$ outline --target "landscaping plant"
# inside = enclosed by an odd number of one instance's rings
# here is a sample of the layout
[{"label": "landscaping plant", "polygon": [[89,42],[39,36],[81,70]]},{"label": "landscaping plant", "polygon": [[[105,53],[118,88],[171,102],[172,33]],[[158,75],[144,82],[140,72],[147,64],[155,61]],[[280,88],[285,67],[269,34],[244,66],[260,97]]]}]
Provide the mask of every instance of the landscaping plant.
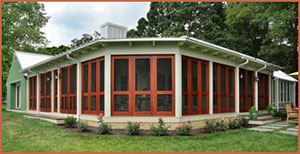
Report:
[{"label": "landscaping plant", "polygon": [[176,130],[179,135],[181,135],[185,136],[190,135],[191,132],[193,127],[192,127],[190,119],[187,124],[179,125],[176,127]]},{"label": "landscaping plant", "polygon": [[234,119],[233,120],[229,119],[228,128],[231,129],[236,129],[240,128],[240,122],[239,124],[238,120]]},{"label": "landscaping plant", "polygon": [[217,121],[215,125],[215,130],[218,131],[225,131],[227,128],[227,126],[225,122],[224,123],[225,119],[223,118],[222,117],[221,121]]},{"label": "landscaping plant", "polygon": [[79,132],[87,132],[88,130],[87,122],[79,122],[77,125],[77,126],[79,130]]},{"label": "landscaping plant", "polygon": [[153,123],[150,129],[156,136],[166,136],[168,131],[168,128],[171,126],[165,126],[165,124],[163,120],[161,119],[163,118],[159,118],[159,123],[157,127],[156,127]]},{"label": "landscaping plant", "polygon": [[72,117],[73,116],[68,116],[65,120],[65,127],[68,128],[75,128],[76,126],[76,118]]},{"label": "landscaping plant", "polygon": [[267,108],[268,114],[272,114],[270,113],[273,109],[271,105],[270,104]]},{"label": "landscaping plant", "polygon": [[258,115],[258,111],[257,111],[255,106],[253,106],[249,109],[250,119],[253,120],[257,119]]},{"label": "landscaping plant", "polygon": [[140,122],[133,123],[129,121],[127,126],[126,129],[126,134],[129,135],[138,135],[139,134],[140,126]]},{"label": "landscaping plant", "polygon": [[98,118],[98,122],[100,123],[98,129],[97,127],[97,132],[101,134],[110,134],[112,130],[111,126],[104,122],[103,118],[103,114],[101,112]]},{"label": "landscaping plant", "polygon": [[204,128],[204,132],[207,133],[212,133],[216,132],[216,130],[215,125],[213,120],[206,120],[206,122]]},{"label": "landscaping plant", "polygon": [[249,125],[249,119],[245,118],[245,116],[239,116],[238,118],[238,122],[241,127],[248,127]]}]

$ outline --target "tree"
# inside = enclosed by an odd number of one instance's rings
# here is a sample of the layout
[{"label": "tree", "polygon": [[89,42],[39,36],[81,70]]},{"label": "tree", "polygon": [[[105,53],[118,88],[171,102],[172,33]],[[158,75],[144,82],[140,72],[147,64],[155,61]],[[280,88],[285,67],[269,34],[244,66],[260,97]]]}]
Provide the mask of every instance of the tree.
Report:
[{"label": "tree", "polygon": [[12,60],[13,53],[16,51],[23,51],[24,47],[37,47],[42,46],[47,44],[48,42],[44,35],[44,34],[40,29],[48,22],[49,18],[46,14],[44,6],[42,3],[32,2],[3,2],[2,5],[2,87],[5,92],[6,86],[6,82],[8,75],[9,70]]},{"label": "tree", "polygon": [[92,34],[94,35],[86,34],[88,33],[83,34],[81,39],[74,38],[76,39],[71,40],[72,44],[71,42],[71,48],[75,48],[86,44],[98,39],[102,36],[101,35],[99,32],[96,31]]}]

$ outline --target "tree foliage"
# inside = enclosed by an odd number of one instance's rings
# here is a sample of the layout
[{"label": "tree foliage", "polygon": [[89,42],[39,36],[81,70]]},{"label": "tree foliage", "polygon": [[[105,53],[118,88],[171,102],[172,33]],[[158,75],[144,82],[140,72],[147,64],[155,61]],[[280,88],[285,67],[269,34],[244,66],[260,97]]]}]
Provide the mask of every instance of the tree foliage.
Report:
[{"label": "tree foliage", "polygon": [[98,39],[102,36],[101,35],[99,32],[95,31],[93,34],[93,35],[88,34],[86,33],[82,35],[82,38],[78,39],[76,38],[70,41],[72,42],[71,44],[71,48],[75,48],[83,45]]}]

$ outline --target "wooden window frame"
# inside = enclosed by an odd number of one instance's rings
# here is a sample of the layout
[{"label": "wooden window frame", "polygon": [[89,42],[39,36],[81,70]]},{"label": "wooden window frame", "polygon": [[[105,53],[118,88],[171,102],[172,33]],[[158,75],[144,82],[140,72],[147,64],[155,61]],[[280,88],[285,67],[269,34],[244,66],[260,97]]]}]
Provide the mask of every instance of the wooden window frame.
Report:
[{"label": "wooden window frame", "polygon": [[[233,67],[226,65],[215,63],[214,62],[213,66],[217,67],[217,84],[218,82],[217,88],[217,92],[213,92],[213,97],[216,96],[217,96],[218,99],[217,104],[218,102],[218,107],[217,109],[213,109],[213,113],[224,113],[235,112],[235,71],[234,67]],[[222,93],[221,90],[221,68],[224,67],[225,69],[225,93]],[[229,70],[232,70],[232,75],[233,77],[232,82],[233,86],[232,84],[233,89],[232,93],[229,93]],[[224,110],[221,109],[221,96],[225,96],[226,98],[226,109]],[[229,109],[229,97],[233,97],[233,109]]]},{"label": "wooden window frame", "polygon": [[[239,75],[239,79],[241,75],[242,70],[243,71],[245,72],[245,77],[244,75],[245,81],[245,93],[242,93],[241,90],[241,86],[242,82],[240,78],[239,82],[240,84],[239,83],[240,89],[240,102],[241,102],[242,99],[245,100],[244,105],[245,107],[240,103],[240,107],[240,112],[249,112],[249,109],[256,104],[254,104],[254,93],[255,87],[254,89],[255,79],[254,72],[252,71],[240,68]],[[248,87],[248,73],[252,73],[252,94],[249,94]],[[248,101],[249,97],[251,100],[251,105],[249,108],[249,103]]]},{"label": "wooden window frame", "polygon": [[[259,80],[258,83],[258,110],[266,110],[269,104],[269,75],[261,73],[258,73]],[[263,96],[261,94],[261,82],[263,82]],[[261,102],[263,105],[263,107],[260,106]],[[267,95],[265,95],[266,93],[266,89],[267,91]],[[263,98],[263,100],[261,100],[261,98],[262,96]]]},{"label": "wooden window frame", "polygon": [[29,110],[36,110],[37,102],[37,77],[35,76],[31,77],[29,79]]},{"label": "wooden window frame", "polygon": [[57,70],[55,70],[54,73],[54,91],[53,89],[54,93],[54,112],[57,112],[58,105],[57,96],[57,87],[58,89],[57,85],[58,85],[57,81],[59,77],[58,76]]},{"label": "wooden window frame", "polygon": [[[44,73],[39,76],[40,78],[40,90],[39,88],[40,92],[40,111],[45,112],[51,112],[51,98],[52,88],[51,86],[52,82],[51,71],[49,72]],[[50,73],[50,86],[49,88],[50,92],[48,96],[47,94],[47,75],[49,75]],[[43,75],[44,79],[44,95],[42,95],[42,81],[41,79]]]},{"label": "wooden window frame", "polygon": [[[209,114],[209,69],[209,62],[207,61],[202,60],[190,57],[184,56],[182,56],[182,61],[185,60],[187,61],[187,91],[182,91],[182,95],[187,95],[188,109],[188,111],[183,111],[182,109],[182,115],[192,115],[205,114]],[[198,69],[197,76],[197,91],[192,91],[192,62],[196,62],[197,64],[197,71]],[[202,92],[202,64],[206,64],[206,81],[207,79],[206,88],[206,92]],[[193,95],[197,95],[197,98],[198,110],[192,110],[192,97]],[[205,112],[203,112],[202,107],[202,96],[203,96],[206,95],[206,108],[207,108]]]},{"label": "wooden window frame", "polygon": [[[100,72],[101,64],[102,60],[104,62],[104,57],[100,57],[100,58],[90,60],[82,63],[82,99],[82,114],[86,114],[97,115],[101,113],[104,114],[104,111],[100,111],[100,103],[101,105],[100,98],[102,96],[104,96],[104,91],[105,90],[101,91],[100,81],[101,83],[101,76]],[[96,92],[92,92],[92,64],[95,63],[96,63]],[[88,92],[84,92],[85,83],[84,82],[85,77],[84,72],[84,66],[85,66],[88,65],[88,72],[89,76],[88,81]],[[96,111],[92,111],[92,96],[96,96]],[[85,110],[84,107],[84,98],[85,96],[88,97],[88,110]],[[106,65],[104,63],[102,64]],[[105,104],[105,102],[102,103]],[[105,70],[104,71],[105,73]],[[105,82],[104,83],[105,85]]]},{"label": "wooden window frame", "polygon": [[[145,55],[140,55],[120,56],[116,55],[111,57],[111,112],[112,116],[175,116],[175,62],[174,55],[153,55],[149,56]],[[150,58],[150,91],[135,91],[135,59],[146,59]],[[168,91],[161,91],[157,90],[157,59],[171,59],[172,88]],[[118,59],[128,59],[128,91],[114,91],[114,61]],[[135,111],[135,94],[150,94],[150,111],[144,112],[143,111],[139,112]],[[172,99],[172,111],[157,111],[157,95],[171,95]],[[128,112],[122,112],[114,111],[114,95],[128,95]]]},{"label": "wooden window frame", "polygon": [[[75,114],[77,113],[77,82],[77,64],[73,64],[75,65],[72,65],[64,67],[65,70],[66,68],[68,73],[67,82],[67,94],[63,94],[62,92],[63,92],[62,88],[63,89],[62,85],[63,85],[62,81],[63,77],[63,73],[62,72],[63,68],[60,69],[60,76],[59,74],[60,80],[60,109],[60,113],[64,113]],[[75,89],[76,89],[74,94],[71,94],[70,91],[70,77],[71,71],[70,71],[73,66],[75,66],[75,70],[76,74],[75,79]],[[76,107],[75,111],[73,108],[71,111],[70,106],[70,99],[71,97],[76,99]],[[63,109],[62,107],[63,103],[62,102],[63,98],[67,98],[67,109]]]}]

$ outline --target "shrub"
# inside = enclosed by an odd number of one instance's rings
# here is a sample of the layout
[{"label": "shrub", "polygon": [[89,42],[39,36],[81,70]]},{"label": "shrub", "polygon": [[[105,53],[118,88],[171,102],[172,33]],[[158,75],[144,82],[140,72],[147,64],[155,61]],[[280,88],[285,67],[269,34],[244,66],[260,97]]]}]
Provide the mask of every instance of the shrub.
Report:
[{"label": "shrub", "polygon": [[241,116],[238,118],[238,122],[241,127],[248,127],[249,125],[249,119],[246,119],[245,116]]},{"label": "shrub", "polygon": [[84,122],[79,122],[77,125],[78,129],[79,127],[79,132],[87,132],[88,130],[87,122],[83,123]]},{"label": "shrub", "polygon": [[231,129],[236,129],[240,128],[240,122],[239,124],[238,120],[234,119],[233,120],[229,119],[229,121],[228,128]]},{"label": "shrub", "polygon": [[191,121],[188,121],[188,124],[184,124],[180,126],[179,124],[176,128],[177,133],[180,135],[181,135],[185,136],[190,135],[191,132],[193,127],[192,128]]},{"label": "shrub", "polygon": [[156,136],[163,136],[167,135],[168,130],[169,126],[165,126],[165,124],[161,118],[159,118],[159,123],[158,127],[154,126],[153,124],[150,129]]},{"label": "shrub", "polygon": [[207,133],[212,133],[216,132],[216,130],[215,125],[213,120],[206,120],[206,123],[204,127],[204,132]]},{"label": "shrub", "polygon": [[65,120],[65,127],[68,128],[75,128],[76,126],[76,118],[75,118],[71,116],[70,117],[68,116]]},{"label": "shrub", "polygon": [[126,134],[129,135],[138,135],[139,133],[140,126],[140,122],[134,123],[133,123],[129,121],[127,126],[126,129]]},{"label": "shrub", "polygon": [[277,110],[276,109],[272,109],[270,112],[270,116],[271,114],[274,118],[277,114]]},{"label": "shrub", "polygon": [[273,109],[271,105],[270,104],[267,108],[268,114],[272,114],[270,113]]},{"label": "shrub", "polygon": [[253,120],[257,119],[258,115],[258,111],[257,111],[255,106],[253,106],[249,109],[250,119]]},{"label": "shrub", "polygon": [[218,131],[225,131],[227,128],[227,126],[224,122],[225,119],[223,118],[222,117],[221,121],[217,121],[215,125],[215,130]]},{"label": "shrub", "polygon": [[103,134],[110,134],[112,130],[111,126],[105,123],[106,122],[101,122],[99,125],[98,129],[97,130],[98,133]]}]

